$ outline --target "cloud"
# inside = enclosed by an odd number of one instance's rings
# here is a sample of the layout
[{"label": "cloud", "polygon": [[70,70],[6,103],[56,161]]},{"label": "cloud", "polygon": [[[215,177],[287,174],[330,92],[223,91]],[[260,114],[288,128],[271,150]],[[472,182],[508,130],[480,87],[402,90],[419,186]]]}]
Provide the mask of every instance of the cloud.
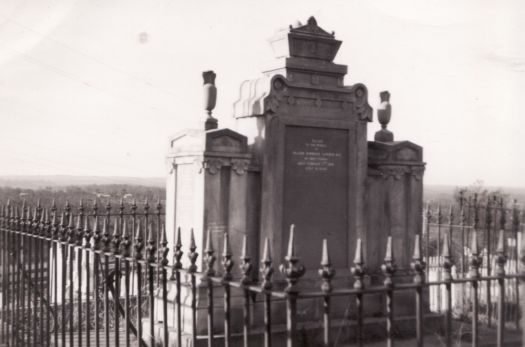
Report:
[{"label": "cloud", "polygon": [[496,52],[491,52],[484,55],[484,59],[492,63],[495,63],[505,68],[515,72],[525,72],[525,57],[509,56],[504,55]]}]

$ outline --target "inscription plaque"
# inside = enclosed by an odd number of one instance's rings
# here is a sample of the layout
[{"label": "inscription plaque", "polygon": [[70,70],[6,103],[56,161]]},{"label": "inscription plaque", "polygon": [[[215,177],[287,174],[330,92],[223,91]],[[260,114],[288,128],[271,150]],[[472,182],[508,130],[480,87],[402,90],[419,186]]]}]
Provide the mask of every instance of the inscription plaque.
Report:
[{"label": "inscription plaque", "polygon": [[348,131],[343,129],[337,129],[295,126],[287,126],[285,130],[284,197],[283,216],[285,235],[283,241],[286,246],[289,226],[295,223],[297,234],[296,242],[298,255],[308,269],[318,269],[321,255],[321,244],[323,237],[328,239],[332,261],[335,266],[347,266],[348,234]]}]

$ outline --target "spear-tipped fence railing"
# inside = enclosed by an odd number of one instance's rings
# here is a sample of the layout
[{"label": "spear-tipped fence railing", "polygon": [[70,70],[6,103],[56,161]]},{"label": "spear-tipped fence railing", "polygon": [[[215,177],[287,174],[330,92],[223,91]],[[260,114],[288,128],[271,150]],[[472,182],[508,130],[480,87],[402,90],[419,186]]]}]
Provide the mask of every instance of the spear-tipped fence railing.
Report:
[{"label": "spear-tipped fence railing", "polygon": [[[357,240],[351,286],[335,285],[335,270],[329,255],[329,245],[323,240],[319,274],[318,289],[304,289],[301,279],[306,272],[295,249],[295,231],[293,225],[288,235],[288,251],[280,268],[280,275],[274,272],[270,239],[265,239],[259,274],[255,270],[245,237],[240,255],[232,253],[229,234],[220,235],[223,242],[221,254],[215,251],[211,230],[206,234],[201,263],[192,230],[188,246],[181,243],[181,229],[176,230],[173,249],[169,249],[161,214],[154,217],[121,216],[90,214],[83,208],[74,213],[69,204],[60,213],[57,207],[45,208],[9,203],[0,209],[0,258],[2,267],[1,342],[10,346],[124,346],[183,345],[190,342],[193,347],[203,340],[208,346],[240,344],[250,346],[259,333],[255,328],[260,324],[263,345],[267,347],[280,341],[275,321],[279,321],[278,312],[285,312],[284,340],[288,347],[303,346],[304,320],[299,317],[301,302],[318,302],[322,307],[319,346],[337,346],[337,337],[332,335],[334,300],[350,301],[355,309],[355,342],[359,347],[366,343],[366,298],[383,298],[386,345],[393,346],[396,337],[395,300],[397,295],[414,296],[414,329],[418,346],[423,346],[426,338],[425,321],[430,318],[426,306],[426,294],[429,288],[443,287],[445,300],[442,312],[445,319],[444,341],[447,346],[452,346],[453,293],[455,287],[465,285],[471,294],[471,312],[468,316],[472,327],[472,345],[477,346],[479,339],[479,288],[489,282],[497,283],[493,294],[497,299],[497,346],[503,346],[506,341],[505,327],[506,291],[509,281],[524,280],[525,273],[508,273],[506,266],[510,248],[504,229],[500,229],[496,238],[494,273],[483,273],[479,231],[472,227],[467,240],[471,250],[465,257],[468,264],[468,276],[460,276],[452,270],[457,265],[454,253],[452,229],[444,227],[440,263],[440,279],[427,279],[423,235],[415,234],[411,283],[397,281],[394,249],[392,245],[392,237],[388,237],[382,270],[384,281],[369,283],[361,239]],[[262,314],[262,323],[255,323],[254,313]],[[222,304],[213,302],[221,292],[223,296]],[[216,317],[223,317],[224,325],[217,324]],[[274,310],[278,305],[284,305],[286,311]],[[238,258],[240,272],[233,271]],[[262,303],[262,310],[255,310],[256,303]],[[241,310],[242,320],[233,316]],[[184,251],[188,261],[183,263]],[[518,261],[525,264],[523,255]],[[233,326],[234,321],[243,327]]]},{"label": "spear-tipped fence railing", "polygon": [[[475,193],[467,199],[461,196],[459,204],[448,206],[448,216],[443,215],[441,205],[427,205],[424,215],[424,252],[427,265],[426,274],[428,280],[440,280],[443,273],[443,267],[447,260],[443,255],[442,249],[445,243],[449,242],[448,257],[455,260],[454,265],[448,271],[453,272],[457,278],[467,278],[470,272],[469,261],[473,254],[472,245],[468,242],[472,237],[472,233],[476,230],[479,247],[479,272],[486,276],[495,276],[499,268],[500,255],[498,251],[500,233],[504,239],[506,248],[504,265],[506,274],[519,274],[521,236],[525,225],[523,221],[525,215],[516,201],[507,204],[503,198],[491,197],[485,198],[483,204]],[[494,292],[498,290],[498,281],[487,280],[480,286],[478,297],[480,309],[478,313],[481,321],[490,327],[497,318],[499,313],[496,309],[498,304],[498,299]],[[507,307],[504,320],[506,324],[519,328],[520,324],[519,295],[519,279],[506,280],[505,295],[505,302]],[[453,298],[454,315],[458,316],[465,315],[470,312],[473,298],[466,285],[456,286]],[[430,292],[431,310],[441,313],[446,303],[444,299],[445,287],[435,287]]]}]

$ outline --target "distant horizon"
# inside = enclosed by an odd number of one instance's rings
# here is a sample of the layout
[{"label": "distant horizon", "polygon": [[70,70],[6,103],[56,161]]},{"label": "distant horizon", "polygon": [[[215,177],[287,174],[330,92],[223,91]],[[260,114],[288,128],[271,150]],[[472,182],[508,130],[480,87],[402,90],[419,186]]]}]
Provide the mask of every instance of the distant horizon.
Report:
[{"label": "distant horizon", "polygon": [[[21,181],[28,180],[41,180],[45,181],[59,178],[64,179],[86,181],[93,179],[93,183],[85,183],[82,185],[89,184],[97,184],[96,181],[101,180],[109,181],[113,180],[120,181],[161,181],[164,183],[166,177],[160,176],[127,176],[105,175],[69,175],[65,174],[47,175],[28,174],[26,175],[0,175],[0,188],[2,185],[2,180],[17,180]],[[466,185],[452,184],[444,184],[424,183],[424,187],[438,187],[449,188],[475,186],[478,181],[476,181]],[[483,183],[483,187],[492,189],[496,188],[507,189],[521,189],[525,190],[525,186],[511,186],[491,185],[487,185]],[[58,182],[53,181],[53,182],[56,187]]]}]

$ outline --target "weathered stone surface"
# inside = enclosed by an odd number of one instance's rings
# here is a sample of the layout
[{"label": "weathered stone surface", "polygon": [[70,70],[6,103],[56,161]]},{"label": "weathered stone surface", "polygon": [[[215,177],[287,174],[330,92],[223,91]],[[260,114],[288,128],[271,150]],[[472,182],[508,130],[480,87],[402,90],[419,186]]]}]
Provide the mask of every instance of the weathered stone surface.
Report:
[{"label": "weathered stone surface", "polygon": [[[343,85],[347,67],[333,62],[341,43],[310,18],[306,25],[295,25],[279,32],[270,41],[276,55],[274,62],[267,67],[260,78],[242,83],[239,97],[233,108],[237,130],[186,131],[170,141],[167,209],[168,233],[173,241],[175,227],[182,227],[183,245],[189,245],[189,228],[194,228],[198,251],[202,254],[208,229],[216,248],[217,264],[221,263],[219,248],[223,244],[224,233],[228,231],[234,260],[238,262],[243,236],[248,239],[248,252],[256,274],[265,238],[270,240],[274,269],[284,260],[291,225],[295,224],[296,254],[307,271],[296,286],[301,291],[321,290],[321,279],[317,272],[320,266],[323,239],[327,238],[332,266],[337,270],[332,282],[334,288],[350,288],[355,281],[349,270],[352,266],[357,239],[361,238],[366,269],[363,282],[364,287],[383,284],[380,267],[383,263],[387,237],[391,234],[394,258],[398,268],[394,282],[412,282],[412,276],[408,271],[413,249],[414,235],[421,232],[423,159],[422,148],[408,141],[394,142],[392,133],[385,129],[390,117],[390,105],[382,98],[382,112],[379,116],[383,129],[374,142],[367,142],[367,125],[373,118],[366,87],[361,84]],[[321,300],[306,299],[299,302],[300,321],[310,322],[322,319]],[[333,297],[331,315],[338,320],[355,311],[355,300],[344,297]],[[384,294],[365,295],[365,315],[369,317],[381,315],[385,309]],[[395,315],[414,315],[413,293],[407,292],[396,293]],[[198,332],[205,333],[206,325],[204,308],[207,301],[203,288],[198,289]],[[286,309],[283,301],[271,305],[275,324],[284,323]],[[260,301],[254,303],[253,328],[261,328],[262,307]],[[236,291],[232,300],[232,312],[240,312],[243,298]],[[218,299],[215,324],[216,331],[221,332],[222,314]],[[273,288],[284,288],[283,277],[275,271]],[[185,295],[185,328],[187,332],[189,295]],[[239,277],[238,267],[234,266],[234,276]],[[215,295],[221,295],[221,288],[216,288]]]},{"label": "weathered stone surface", "polygon": [[371,121],[372,113],[367,101],[367,89],[362,83],[344,87],[343,81],[347,66],[332,63],[341,42],[318,26],[314,19],[310,19],[307,25],[289,29],[279,33],[271,41],[279,58],[264,72],[265,77],[249,82],[242,83],[240,99],[234,105],[238,131],[248,136],[248,145],[257,162],[261,164],[261,212],[260,239],[270,238],[275,257],[281,260],[285,252],[284,244],[288,238],[288,228],[295,223],[298,237],[297,244],[298,256],[303,259],[308,270],[317,269],[321,253],[320,245],[323,238],[328,238],[330,244],[337,245],[332,254],[333,261],[337,268],[350,268],[355,239],[364,232],[364,186],[367,168],[366,122]]}]

